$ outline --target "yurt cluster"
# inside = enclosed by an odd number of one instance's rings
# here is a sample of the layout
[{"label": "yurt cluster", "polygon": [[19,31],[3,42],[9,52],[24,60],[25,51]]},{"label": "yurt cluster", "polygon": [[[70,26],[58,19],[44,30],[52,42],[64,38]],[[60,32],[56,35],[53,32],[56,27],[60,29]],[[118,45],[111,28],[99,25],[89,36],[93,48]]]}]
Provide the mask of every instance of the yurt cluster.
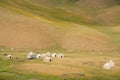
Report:
[{"label": "yurt cluster", "polygon": [[61,53],[57,53],[59,54],[55,53],[52,53],[52,54],[49,52],[44,53],[40,54],[36,54],[35,56],[35,53],[31,52],[27,55],[28,60],[29,59],[42,58],[43,58],[43,61],[46,62],[51,62],[53,58],[59,57],[57,58],[63,58],[65,56]]},{"label": "yurt cluster", "polygon": [[[26,58],[30,60],[33,59],[37,58],[38,60],[39,58],[43,59],[44,62],[51,62],[53,58],[63,58],[64,57],[63,53],[54,53],[56,52],[52,53],[48,52],[44,53],[36,53],[38,54],[31,52],[29,52],[26,56]],[[13,56],[9,54],[5,54],[8,60],[9,59],[13,59],[14,57]]]},{"label": "yurt cluster", "polygon": [[[56,52],[52,53],[48,52],[44,53],[38,53],[28,52],[30,53],[26,54],[26,58],[29,60],[34,59],[42,59],[44,63],[45,62],[50,62],[53,60],[51,59],[58,58],[64,58],[64,54],[62,53],[54,53]],[[102,68],[108,70],[109,70],[114,67],[115,67],[116,64],[115,63],[113,60],[111,60],[103,64]],[[7,59],[14,59],[15,55],[14,58],[12,55],[8,54],[3,54],[5,55]]]}]

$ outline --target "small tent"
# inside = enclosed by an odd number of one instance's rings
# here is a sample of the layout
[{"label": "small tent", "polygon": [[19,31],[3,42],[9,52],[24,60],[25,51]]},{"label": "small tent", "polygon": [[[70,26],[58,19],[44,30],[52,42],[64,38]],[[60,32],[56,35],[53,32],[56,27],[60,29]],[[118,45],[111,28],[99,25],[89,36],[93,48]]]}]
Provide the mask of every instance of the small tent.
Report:
[{"label": "small tent", "polygon": [[51,54],[51,57],[55,58],[57,55],[58,54],[55,53]]},{"label": "small tent", "polygon": [[52,60],[52,58],[50,57],[47,57],[43,58],[43,61],[46,62],[51,62]]},{"label": "small tent", "polygon": [[35,54],[32,52],[30,52],[27,56],[28,59],[34,59],[35,58]]},{"label": "small tent", "polygon": [[50,56],[51,55],[50,52],[46,52],[46,56]]},{"label": "small tent", "polygon": [[7,59],[13,59],[13,56],[11,55],[7,55]]},{"label": "small tent", "polygon": [[115,62],[112,60],[110,60],[110,61],[106,63],[103,65],[103,69],[108,69],[108,70],[112,68],[113,67],[115,67]]},{"label": "small tent", "polygon": [[60,58],[63,58],[65,56],[61,53],[57,55],[59,59]]},{"label": "small tent", "polygon": [[37,54],[36,57],[37,58],[41,58],[41,54]]}]

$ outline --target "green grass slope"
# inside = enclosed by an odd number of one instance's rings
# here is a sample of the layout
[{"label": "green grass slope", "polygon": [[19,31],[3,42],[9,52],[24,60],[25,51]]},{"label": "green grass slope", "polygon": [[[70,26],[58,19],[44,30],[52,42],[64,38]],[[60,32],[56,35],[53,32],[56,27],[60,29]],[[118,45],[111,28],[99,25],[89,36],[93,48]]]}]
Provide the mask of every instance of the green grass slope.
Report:
[{"label": "green grass slope", "polygon": [[[110,25],[118,25],[119,23],[119,19],[118,19],[120,16],[116,14],[119,14],[118,10],[119,11],[120,11],[119,8],[120,1],[118,0],[56,0],[58,1],[54,0],[30,0],[30,1],[39,5],[55,8],[64,10],[73,14],[73,15],[82,16],[88,19],[88,23],[91,24],[107,25],[109,26]],[[114,11],[114,9],[116,10],[118,11]],[[111,14],[108,14],[109,13]]]},{"label": "green grass slope", "polygon": [[115,0],[79,0],[77,3],[79,6],[93,8],[102,8],[114,6],[118,5],[118,2]]},{"label": "green grass slope", "polygon": [[1,6],[3,6],[10,9],[18,12],[18,10],[26,11],[26,12],[39,16],[50,20],[59,21],[65,21],[77,23],[82,23],[80,24],[85,23],[90,23],[90,22],[89,18],[88,18],[84,16],[82,16],[75,14],[72,13],[61,9],[59,8],[54,8],[48,7],[37,5],[33,2],[33,3],[29,1],[26,0],[22,1],[18,1],[14,0],[10,1],[8,0],[3,1],[1,2]]},{"label": "green grass slope", "polygon": [[[119,1],[117,0],[63,0],[65,1],[57,0],[26,0],[22,1],[16,0],[8,1],[10,0],[4,0],[0,1],[0,3],[2,4],[0,5],[15,11],[18,12],[22,11],[21,10],[35,15],[38,16],[54,21],[62,21],[73,22],[79,24],[83,24],[87,25],[89,24],[93,25],[94,24],[109,25],[110,24],[116,25],[120,24],[116,21],[120,21],[116,18],[114,18],[111,22],[111,18],[106,18],[106,20],[104,23],[104,16],[99,18],[100,14],[105,15],[107,13],[111,12],[115,14],[117,14],[117,12],[114,12],[112,9],[113,7],[115,7],[119,6]],[[109,14],[112,15],[114,17],[120,17],[119,15],[115,15]],[[104,13],[103,14],[102,10],[104,11],[105,8],[106,12]],[[106,21],[108,21],[110,22],[106,24]],[[110,8],[111,8],[111,10],[109,10]]]},{"label": "green grass slope", "polygon": [[118,5],[119,2],[116,2],[120,0],[31,0],[29,1],[35,2],[42,5],[43,3],[43,5],[52,6],[62,7],[62,6],[66,7],[70,7],[79,6],[89,8],[100,8],[109,7],[113,6]]}]

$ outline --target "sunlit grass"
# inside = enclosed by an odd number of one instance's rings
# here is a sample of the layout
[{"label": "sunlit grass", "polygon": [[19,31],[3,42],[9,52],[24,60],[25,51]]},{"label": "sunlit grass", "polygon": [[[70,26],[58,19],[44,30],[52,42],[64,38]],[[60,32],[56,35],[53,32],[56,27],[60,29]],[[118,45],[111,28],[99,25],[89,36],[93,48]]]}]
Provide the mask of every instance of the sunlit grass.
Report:
[{"label": "sunlit grass", "polygon": [[[70,52],[64,51],[66,57],[61,60],[56,58],[50,63],[45,63],[41,60],[43,59],[38,59],[30,60],[26,59],[26,54],[27,56],[28,52],[8,52],[11,54],[18,58],[19,59],[10,60],[6,59],[6,58],[1,52],[0,54],[1,58],[0,63],[0,79],[7,80],[18,80],[22,79],[23,80],[27,80],[32,78],[36,79],[55,80],[64,80],[62,79],[71,80],[86,80],[90,79],[95,80],[103,80],[107,79],[112,80],[118,80],[120,79],[119,74],[119,65],[120,67],[119,58],[119,53],[100,52],[74,52],[76,51]],[[58,75],[57,75],[53,73],[52,74],[46,73],[46,75],[43,73],[39,72],[36,70],[34,71],[35,67],[33,70],[33,72],[26,70],[26,67],[18,67],[25,64],[29,64],[29,66],[34,64],[34,68],[36,64],[37,65],[45,66],[45,68],[47,68],[46,65],[47,66],[51,67],[51,69],[56,66],[56,68],[64,67],[67,68],[71,67],[73,69],[77,69],[78,71],[79,72],[74,71],[76,72],[71,73],[64,71],[64,74]],[[113,59],[116,63],[116,67],[111,69],[112,70],[106,70],[102,69],[102,65],[106,62],[110,60],[111,59]],[[107,60],[103,59],[106,58]],[[84,76],[81,75],[85,74],[84,75]],[[53,71],[54,73],[54,68]],[[67,63],[68,62],[70,63]],[[55,75],[52,75],[53,74]]]},{"label": "sunlit grass", "polygon": [[62,21],[64,21],[81,24],[91,23],[89,19],[85,17],[71,13],[61,9],[57,8],[53,8],[40,6],[33,4],[29,2],[24,1],[20,2],[14,1],[13,2],[7,1],[3,1],[2,3],[1,1],[1,6],[5,7],[14,11],[21,14],[28,16],[36,16],[45,18],[49,20],[52,20],[56,22],[57,20],[57,22]]},{"label": "sunlit grass", "polygon": [[[68,51],[62,48],[57,44],[55,46],[51,46],[45,49],[41,49],[35,50],[33,49],[33,51],[40,51],[40,53],[43,53],[49,51],[52,53],[54,52],[58,53],[60,52],[64,53],[65,56],[66,57],[61,60],[57,58],[55,59],[50,63],[44,63],[42,59],[38,59],[30,60],[26,59],[27,54],[32,50],[28,49],[20,51],[20,52],[16,50],[11,51],[11,50],[6,48],[2,46],[0,46],[0,50],[3,52],[0,52],[0,80],[46,80],[119,80],[120,78],[120,61],[120,56],[118,52],[100,52],[76,51]],[[3,0],[3,2],[0,2],[0,6],[2,6],[15,12],[21,14],[25,16],[35,18],[40,19],[44,18],[49,20],[45,21],[46,22],[52,21],[57,22],[53,24],[62,33],[66,33],[71,31],[73,29],[78,30],[78,31],[81,36],[87,37],[88,39],[89,37],[92,38],[86,34],[90,34],[94,35],[97,31],[99,31],[108,36],[113,44],[116,45],[117,45],[118,49],[120,48],[120,33],[118,30],[117,32],[110,27],[111,28],[109,28],[105,26],[101,27],[102,26],[96,26],[88,28],[88,26],[80,26],[72,24],[73,23],[83,24],[84,23],[86,24],[90,22],[92,20],[90,20],[85,17],[79,16],[77,15],[58,8],[55,8],[39,6],[29,3],[24,2],[26,1],[16,2],[18,0],[12,0],[15,2],[11,2],[8,0],[5,1]],[[65,74],[57,75],[55,73],[51,74],[48,73],[44,74],[43,73],[36,70],[34,71],[35,68],[31,68],[33,69],[33,72],[32,72],[28,70],[24,69],[24,67],[18,67],[25,64],[30,64],[31,67],[34,64],[43,65],[48,67],[55,66],[59,68],[57,69],[65,67],[66,68],[69,70],[71,68],[76,70],[76,72],[71,73],[67,72],[67,70],[63,69],[66,71],[58,70],[59,71],[65,72],[63,73]],[[102,69],[102,65],[106,62],[110,60],[110,59],[114,60],[116,63],[116,67],[110,70],[104,70]],[[15,58],[14,60],[8,60],[3,54],[5,53],[11,54],[16,57]],[[69,3],[68,6],[73,4],[71,4],[76,0],[70,0],[73,1]],[[83,34],[82,31],[80,32],[79,32],[82,28],[83,31]],[[86,31],[94,32],[92,33],[90,33]],[[92,30],[92,28],[96,29],[97,30]],[[95,39],[93,35],[92,39]],[[82,76],[83,73],[86,76]],[[23,70],[19,70],[19,68],[21,69]],[[17,5],[12,5],[15,4]],[[106,58],[107,60],[104,59]],[[45,68],[46,71],[46,67]]]}]

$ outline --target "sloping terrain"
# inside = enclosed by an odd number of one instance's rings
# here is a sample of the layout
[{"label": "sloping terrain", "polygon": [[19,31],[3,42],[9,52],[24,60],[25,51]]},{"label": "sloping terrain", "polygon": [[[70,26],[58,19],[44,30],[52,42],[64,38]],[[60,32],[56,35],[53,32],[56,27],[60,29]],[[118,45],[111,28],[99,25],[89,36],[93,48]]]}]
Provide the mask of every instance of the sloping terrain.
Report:
[{"label": "sloping terrain", "polygon": [[102,10],[99,11],[96,18],[97,18],[98,21],[96,21],[100,24],[107,25],[112,25],[119,24],[120,22],[120,14],[119,16],[120,12],[120,6],[114,6],[116,7],[109,8]]},{"label": "sloping terrain", "polygon": [[98,8],[109,7],[113,6],[118,5],[118,4],[117,0],[29,0],[35,2],[42,5],[43,4],[48,6],[52,6],[63,7],[61,6],[67,7],[67,6],[71,7],[72,5],[72,7],[77,6],[85,7],[89,8],[87,7],[92,8]]},{"label": "sloping terrain", "polygon": [[[5,47],[12,48],[10,47],[17,48],[34,48],[45,49],[53,46],[58,47],[69,50],[77,50],[96,51],[107,51],[114,50],[115,48],[111,42],[111,41],[108,36],[100,32],[89,27],[88,28],[88,24],[92,24],[93,23],[91,17],[79,15],[77,13],[71,12],[73,10],[67,10],[62,8],[58,8],[46,6],[46,7],[39,4],[39,5],[35,2],[30,2],[26,0],[23,1],[19,0],[11,0],[13,1],[7,0],[1,0],[0,3],[0,28],[0,45]],[[60,2],[63,4],[67,4],[65,3],[69,0],[65,0],[66,2]],[[52,0],[52,2],[56,2],[53,0]],[[41,1],[45,2],[42,0],[41,0]],[[75,4],[77,4],[76,1]],[[84,25],[87,24],[87,26]],[[46,1],[48,0],[44,0]]]},{"label": "sloping terrain", "polygon": [[[54,43],[50,40],[53,40],[51,36],[53,31],[55,30],[51,27],[48,27],[51,25],[46,25],[44,22],[35,20],[35,19],[28,18],[21,15],[18,15],[10,11],[8,11],[5,9],[1,8],[2,10],[1,15],[0,22],[1,20],[0,25],[1,23],[0,28],[1,28],[0,35],[1,39],[0,41],[1,45],[7,46],[9,47],[13,47],[20,48],[18,47],[28,48],[26,47],[32,48],[36,47],[37,48],[46,47],[46,45],[48,46]],[[51,35],[49,34],[50,32],[51,34]]]},{"label": "sloping terrain", "polygon": [[77,3],[78,5],[84,7],[97,8],[102,8],[107,7],[116,6],[118,4],[116,0],[79,0]]},{"label": "sloping terrain", "polygon": [[[27,15],[23,12],[27,12],[37,16],[44,17],[42,18],[48,19],[54,21],[62,21],[73,22],[79,24],[89,25],[89,24],[93,25],[94,24],[101,25],[117,25],[120,23],[116,22],[120,19],[116,18],[114,18],[112,21],[111,15],[114,17],[119,17],[120,17],[119,15],[112,15],[113,14],[108,15],[110,18],[106,18],[106,20],[105,22],[104,17],[105,19],[106,15],[104,15],[110,12],[114,14],[117,14],[117,12],[113,10],[112,11],[113,7],[119,10],[118,8],[120,3],[119,0],[56,0],[26,0],[22,1],[16,0],[9,1],[11,0],[3,0],[0,2],[1,4],[1,6],[3,6],[12,10],[16,12],[23,13],[21,14]],[[100,15],[101,17],[101,14],[105,16],[99,18]],[[109,22],[106,24],[106,22],[107,20]],[[103,12],[104,11],[106,12]]]},{"label": "sloping terrain", "polygon": [[119,14],[120,8],[119,9],[120,1],[118,0],[56,0],[58,1],[54,0],[31,0],[33,3],[44,6],[53,7],[55,8],[64,10],[73,14],[73,15],[82,16],[87,19],[89,20],[84,22],[86,22],[92,24],[108,25],[118,25],[119,23],[119,18],[120,16],[116,14]]}]

